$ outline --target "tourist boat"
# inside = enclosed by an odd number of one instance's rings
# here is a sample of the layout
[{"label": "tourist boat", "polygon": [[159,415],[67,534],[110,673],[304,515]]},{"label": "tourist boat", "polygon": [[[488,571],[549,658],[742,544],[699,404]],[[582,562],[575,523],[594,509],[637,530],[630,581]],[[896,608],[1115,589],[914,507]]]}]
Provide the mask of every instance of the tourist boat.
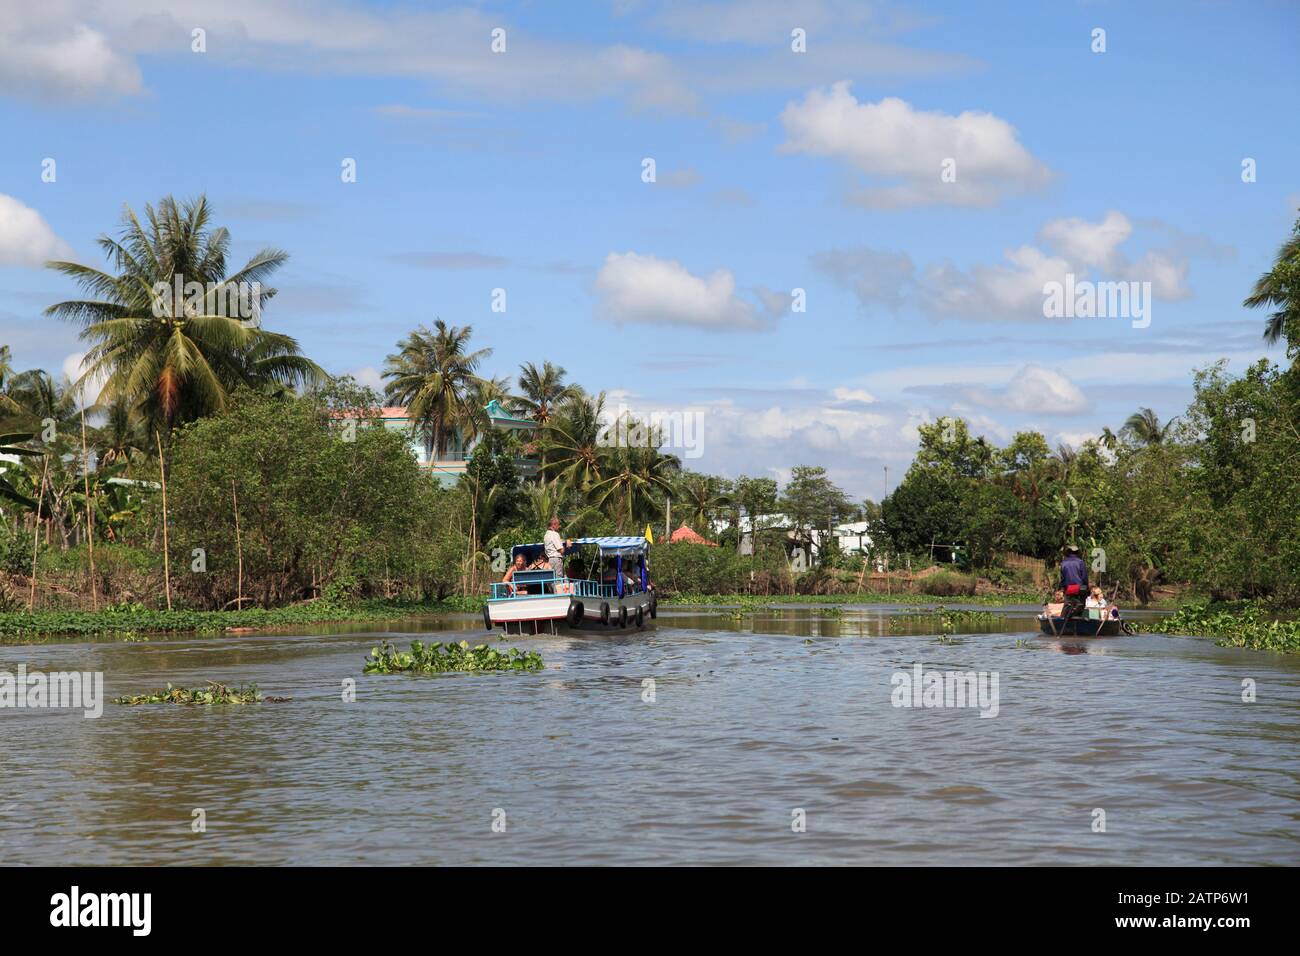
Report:
[{"label": "tourist boat", "polygon": [[1089,637],[1114,636],[1124,633],[1131,633],[1129,626],[1120,619],[1118,609],[1113,607],[1109,616],[1104,608],[1087,608],[1081,616],[1064,617],[1056,615],[1039,614],[1038,619],[1042,633],[1054,636],[1072,636]]},{"label": "tourist boat", "polygon": [[[647,565],[648,541],[643,537],[591,537],[573,539],[566,551],[566,562],[574,555],[580,563],[584,554],[589,555],[587,574],[581,577],[556,576],[551,569],[515,571],[510,582],[492,583],[483,616],[488,631],[502,626],[508,634],[515,624],[519,633],[555,632],[561,627],[643,628],[657,616],[657,599],[649,583]],[[521,553],[528,563],[543,555],[543,544],[521,544],[512,549],[511,560]]]}]

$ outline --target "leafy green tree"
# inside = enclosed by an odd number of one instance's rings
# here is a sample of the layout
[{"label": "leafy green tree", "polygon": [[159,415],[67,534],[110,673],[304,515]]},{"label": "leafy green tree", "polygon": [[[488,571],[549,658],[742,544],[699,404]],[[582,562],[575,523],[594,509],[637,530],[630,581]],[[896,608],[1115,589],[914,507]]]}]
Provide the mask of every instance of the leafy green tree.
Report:
[{"label": "leafy green tree", "polygon": [[795,466],[780,498],[780,508],[790,519],[797,540],[811,544],[811,530],[819,527],[826,535],[823,540],[833,539],[832,528],[837,521],[853,515],[857,510],[846,494],[829,479],[825,468],[818,466]]},{"label": "leafy green tree", "polygon": [[603,392],[595,396],[577,396],[563,403],[557,412],[548,418],[539,441],[545,463],[544,473],[559,480],[563,485],[575,491],[583,492],[602,481],[606,461],[605,448],[601,446],[602,432],[604,428],[605,396]]},{"label": "leafy green tree", "polygon": [[1265,341],[1272,346],[1285,338],[1288,348],[1288,357],[1294,360],[1300,353],[1300,217],[1293,227],[1291,236],[1279,249],[1272,267],[1257,280],[1250,294],[1242,304],[1249,308],[1265,308],[1272,309],[1268,316],[1264,334]]},{"label": "leafy green tree", "polygon": [[458,435],[467,443],[487,427],[484,410],[475,402],[482,386],[478,368],[492,353],[491,349],[467,350],[473,327],[455,327],[438,318],[432,331],[422,325],[398,343],[398,352],[387,356],[383,375],[388,381],[384,395],[390,403],[406,406],[417,432],[423,437],[429,456],[442,458]]},{"label": "leafy green tree", "polygon": [[673,502],[675,523],[679,526],[684,524],[706,537],[712,536],[713,523],[732,505],[732,498],[726,489],[724,480],[716,476],[684,471],[673,483],[671,495]]},{"label": "leafy green tree", "polygon": [[1139,444],[1145,446],[1157,445],[1163,443],[1168,436],[1173,422],[1168,422],[1162,425],[1156,413],[1151,408],[1143,407],[1129,417],[1120,432],[1130,437]]},{"label": "leafy green tree", "polygon": [[[313,398],[283,401],[245,389],[234,396],[225,412],[186,425],[178,431],[168,485],[172,559],[178,589],[193,602],[212,607],[226,606],[237,598],[239,558],[242,553],[244,593],[266,607],[327,592],[352,593],[411,566],[418,549],[427,549],[433,482],[421,472],[402,435],[381,427],[331,428],[330,410]],[[196,550],[201,549],[206,570],[193,570]]]},{"label": "leafy green tree", "polygon": [[764,549],[765,543],[763,533],[775,519],[771,517],[778,512],[779,489],[776,480],[765,477],[742,476],[736,480],[732,494],[732,500],[744,513],[751,537],[751,544],[754,554],[758,555]]},{"label": "leafy green tree", "polygon": [[[49,267],[73,279],[90,297],[50,305],[45,314],[82,324],[81,339],[89,344],[79,384],[104,376],[103,399],[123,397],[151,428],[164,429],[225,408],[231,391],[240,386],[301,385],[324,377],[318,366],[301,355],[294,338],[262,329],[259,317],[276,290],[262,285],[288,258],[283,250],[262,249],[234,273],[226,274],[230,235],[225,228],[210,228],[211,209],[205,197],[179,204],[169,195],[156,208],[145,205],[145,224],[127,207],[120,239],[102,236],[98,243],[111,263],[112,273],[68,261],[49,262]],[[187,283],[199,283],[205,291],[201,296],[184,290]]]},{"label": "leafy green tree", "polygon": [[547,423],[558,406],[567,400],[578,398],[582,391],[575,385],[565,383],[566,370],[546,360],[540,369],[530,361],[520,366],[519,386],[520,395],[514,399],[515,408],[527,417],[543,425]]}]

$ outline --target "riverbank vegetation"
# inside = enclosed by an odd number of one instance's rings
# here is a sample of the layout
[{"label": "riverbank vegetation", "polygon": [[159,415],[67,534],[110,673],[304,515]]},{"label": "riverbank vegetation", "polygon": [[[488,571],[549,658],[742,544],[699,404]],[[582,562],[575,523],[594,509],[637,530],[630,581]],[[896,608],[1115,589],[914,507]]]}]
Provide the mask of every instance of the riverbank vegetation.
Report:
[{"label": "riverbank vegetation", "polygon": [[301,603],[279,608],[247,608],[240,610],[212,611],[150,608],[138,603],[105,607],[97,611],[19,611],[0,614],[0,642],[22,642],[57,634],[114,637],[144,637],[156,633],[186,633],[209,634],[244,630],[273,631],[327,623],[381,623],[431,615],[481,610],[484,599],[451,597],[441,601],[426,602],[374,599],[343,603],[321,600]]},{"label": "riverbank vegetation", "polygon": [[1214,603],[1199,602],[1186,605],[1173,614],[1157,620],[1140,622],[1138,627],[1145,632],[1215,637],[1218,645],[1288,653],[1300,653],[1300,620],[1282,617],[1276,608],[1271,609],[1256,601],[1238,601]]},{"label": "riverbank vegetation", "polygon": [[[1300,243],[1291,238],[1245,303],[1268,310],[1265,337],[1288,343],[1288,369],[1262,360],[1233,377],[1222,363],[1194,372],[1194,398],[1184,413],[1165,423],[1145,408],[1078,447],[1050,447],[1041,433],[1023,432],[999,446],[954,417],[920,425],[917,458],[884,501],[854,501],[818,465],[794,465],[784,486],[767,477],[710,475],[688,469],[658,430],[567,379],[564,369],[541,358],[506,376],[469,328],[437,320],[402,337],[384,361],[385,394],[325,375],[289,337],[270,331],[264,317],[275,291],[265,284],[288,254],[267,248],[236,269],[227,269],[228,232],[215,226],[206,200],[178,204],[169,197],[102,243],[109,268],[54,262],[86,295],[50,306],[49,316],[79,324],[88,349],[83,377],[67,382],[38,369],[17,371],[7,345],[0,351],[0,635],[48,633],[52,625],[82,633],[279,626],[476,601],[503,569],[511,545],[540,539],[549,516],[559,514],[569,536],[668,531],[686,524],[718,546],[658,542],[650,573],[661,596],[773,599],[1039,601],[1064,541],[1078,541],[1107,592],[1145,604],[1169,585],[1216,600],[1259,599],[1284,607],[1300,606],[1300,508],[1300,371]],[[256,323],[180,296],[178,278],[225,290],[255,280]],[[445,486],[418,464],[413,444],[439,458],[472,447],[464,473]],[[492,426],[484,409],[491,403],[536,424],[521,437]],[[863,522],[862,553],[845,553],[830,528],[849,519]],[[411,432],[384,427],[377,410],[386,403],[408,406]]]}]

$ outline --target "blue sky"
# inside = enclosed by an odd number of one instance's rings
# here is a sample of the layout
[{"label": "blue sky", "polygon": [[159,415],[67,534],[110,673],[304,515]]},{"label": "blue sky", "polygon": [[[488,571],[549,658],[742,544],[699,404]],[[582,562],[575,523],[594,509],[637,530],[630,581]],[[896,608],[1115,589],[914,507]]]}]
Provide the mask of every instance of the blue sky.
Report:
[{"label": "blue sky", "polygon": [[[431,5],[300,0],[0,1],[0,335],[19,367],[76,370],[78,330],[39,315],[73,289],[39,263],[65,254],[100,266],[95,237],[116,230],[122,206],[207,193],[241,260],[266,244],[291,252],[264,323],[293,335],[326,369],[377,384],[384,357],[409,328],[438,319],[474,326],[476,343],[495,349],[486,371],[513,375],[522,361],[555,360],[579,383],[639,412],[697,411],[704,429],[697,470],[785,476],[793,464],[824,464],[851,494],[878,498],[911,461],[917,423],[956,413],[999,443],[1024,427],[1074,445],[1146,404],[1167,418],[1186,406],[1193,367],[1227,357],[1233,369],[1264,354],[1262,319],[1239,304],[1288,232],[1300,200],[1300,143],[1290,105],[1300,100],[1294,54],[1300,11],[1296,3],[841,3],[828,0]],[[1128,317],[1044,319],[1043,285],[1068,273],[1080,280],[1151,282],[1150,326],[1136,329]],[[356,159],[357,182],[340,180],[343,159]],[[192,52],[193,29],[206,30],[206,52]],[[505,29],[505,52],[491,51],[493,29]],[[807,52],[792,51],[792,30],[805,31]],[[496,288],[506,290],[506,312],[491,311]],[[44,159],[56,160],[56,181],[42,181]],[[1255,182],[1242,182],[1244,159],[1255,160]],[[644,159],[655,160],[656,182],[643,182]],[[802,288],[807,311],[791,311],[794,290]],[[1105,30],[1105,52],[1092,52],[1096,28]]]}]

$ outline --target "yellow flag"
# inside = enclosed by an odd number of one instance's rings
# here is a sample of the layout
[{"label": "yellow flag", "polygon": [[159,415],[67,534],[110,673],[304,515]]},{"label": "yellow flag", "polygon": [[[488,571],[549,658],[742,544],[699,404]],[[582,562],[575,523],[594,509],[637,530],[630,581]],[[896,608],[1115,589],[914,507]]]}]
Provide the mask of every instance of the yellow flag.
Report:
[{"label": "yellow flag", "polygon": [[652,544],[654,543],[652,531],[650,524],[647,524],[644,535],[647,543]]}]

